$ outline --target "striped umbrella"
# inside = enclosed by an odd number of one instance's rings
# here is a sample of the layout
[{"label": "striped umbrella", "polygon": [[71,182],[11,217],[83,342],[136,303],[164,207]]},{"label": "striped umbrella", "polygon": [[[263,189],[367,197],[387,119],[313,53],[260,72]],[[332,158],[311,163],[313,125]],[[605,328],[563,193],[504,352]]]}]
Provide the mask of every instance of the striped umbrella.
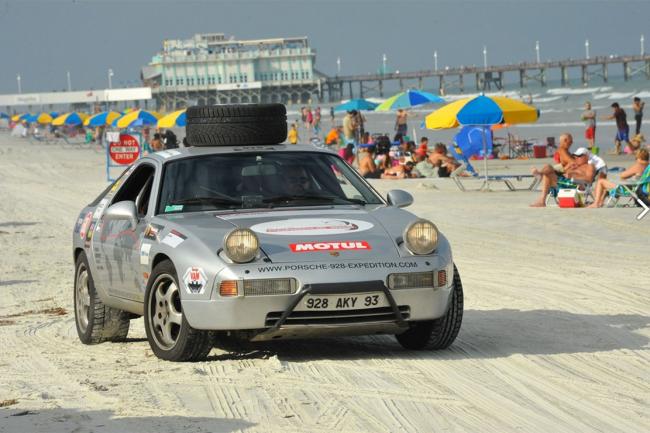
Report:
[{"label": "striped umbrella", "polygon": [[125,128],[137,126],[150,125],[156,125],[158,120],[161,116],[159,113],[142,110],[136,110],[123,115],[112,122],[111,125],[118,128]]},{"label": "striped umbrella", "polygon": [[110,125],[113,121],[121,116],[120,112],[110,111],[98,113],[87,118],[84,122],[84,126],[101,126]]},{"label": "striped umbrella", "polygon": [[435,103],[444,103],[445,101],[440,96],[427,92],[416,90],[408,90],[405,92],[401,92],[389,98],[378,106],[374,111],[385,111],[409,108],[416,106]]},{"label": "striped umbrella", "polygon": [[186,124],[186,109],[182,109],[184,110],[179,110],[171,113],[163,117],[158,120],[157,125],[160,128],[170,128],[178,126],[179,127],[184,127]]},{"label": "striped umbrella", "polygon": [[78,112],[70,112],[59,116],[52,121],[52,125],[56,126],[69,125],[82,125],[84,121],[88,116],[87,114]]}]

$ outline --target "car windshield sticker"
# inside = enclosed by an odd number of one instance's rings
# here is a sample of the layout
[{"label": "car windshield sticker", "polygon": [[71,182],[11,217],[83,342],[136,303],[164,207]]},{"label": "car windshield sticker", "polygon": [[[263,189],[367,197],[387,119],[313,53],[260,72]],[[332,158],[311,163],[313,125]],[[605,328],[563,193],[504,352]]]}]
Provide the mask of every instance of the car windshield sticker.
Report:
[{"label": "car windshield sticker", "polygon": [[165,208],[165,212],[175,212],[182,211],[183,209],[183,205],[166,205]]},{"label": "car windshield sticker", "polygon": [[324,215],[334,215],[345,218],[346,215],[356,215],[365,214],[368,212],[361,210],[350,210],[343,213],[339,210],[325,210],[319,209],[318,211],[310,210],[306,210],[298,211],[290,209],[274,209],[273,212],[263,211],[257,211],[235,212],[229,211],[221,213],[217,213],[215,216],[222,219],[229,220],[236,219],[259,218],[272,218],[281,215],[282,217],[297,216],[309,217],[312,216],[320,217]]},{"label": "car windshield sticker", "polygon": [[80,237],[81,239],[85,239],[87,231],[91,222],[93,216],[93,212],[88,212],[84,218],[79,231]]},{"label": "car windshield sticker", "polygon": [[102,199],[98,204],[95,209],[93,216],[93,219],[99,219],[103,213],[106,206],[108,202],[108,199]]},{"label": "car windshield sticker", "polygon": [[365,221],[355,220],[306,218],[304,219],[291,219],[274,221],[253,225],[250,229],[258,233],[272,235],[285,235],[289,236],[308,235],[333,235],[364,231],[373,227],[373,224]]},{"label": "car windshield sticker", "polygon": [[342,241],[338,242],[308,242],[289,244],[291,251],[295,253],[302,252],[332,251],[355,250],[370,250],[372,249],[369,243],[365,241]]},{"label": "car windshield sticker", "polygon": [[140,264],[143,265],[149,265],[149,258],[150,252],[152,245],[151,243],[144,243],[141,245],[140,252]]},{"label": "car windshield sticker", "polygon": [[173,247],[171,248],[175,248],[186,239],[187,239],[187,237],[181,233],[177,231],[172,229],[163,239],[161,243]]},{"label": "car windshield sticker", "polygon": [[145,230],[144,235],[145,238],[152,240],[157,241],[160,233],[163,230],[164,226],[156,224],[150,223]]},{"label": "car windshield sticker", "polygon": [[188,292],[192,294],[203,294],[207,280],[204,272],[202,268],[196,267],[189,267],[185,273],[183,279],[184,284]]}]

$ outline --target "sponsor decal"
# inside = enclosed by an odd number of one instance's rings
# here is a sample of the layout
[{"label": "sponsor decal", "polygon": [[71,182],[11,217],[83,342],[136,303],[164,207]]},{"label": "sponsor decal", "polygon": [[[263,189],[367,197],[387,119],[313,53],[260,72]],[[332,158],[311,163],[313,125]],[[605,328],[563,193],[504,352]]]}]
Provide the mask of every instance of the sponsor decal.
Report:
[{"label": "sponsor decal", "polygon": [[401,269],[416,268],[419,266],[417,262],[409,261],[402,261],[398,262],[360,262],[338,263],[312,263],[294,264],[276,265],[272,266],[258,267],[257,270],[260,273],[298,271],[321,271],[344,270],[363,270],[386,269]]},{"label": "sponsor decal", "polygon": [[74,227],[74,233],[78,233],[83,222],[83,218],[80,216],[76,222],[75,226]]},{"label": "sponsor decal", "polygon": [[173,229],[162,239],[161,244],[165,244],[173,248],[175,248],[185,240],[188,238],[181,233]]},{"label": "sponsor decal", "polygon": [[204,272],[202,268],[196,267],[191,267],[187,269],[184,275],[183,280],[184,283],[188,292],[192,294],[203,294],[206,285],[207,279]]},{"label": "sponsor decal", "polygon": [[166,205],[165,208],[164,212],[178,212],[183,210],[183,205]]},{"label": "sponsor decal", "polygon": [[146,228],[144,232],[144,237],[147,239],[151,240],[158,241],[158,236],[160,233],[164,228],[164,226],[156,224],[150,223]]},{"label": "sponsor decal", "polygon": [[114,183],[109,192],[111,194],[113,194],[120,186],[122,182],[122,177],[115,182]]},{"label": "sponsor decal", "polygon": [[358,250],[370,250],[372,249],[369,243],[365,241],[339,241],[335,242],[308,242],[289,244],[291,251],[295,253],[304,252],[329,251]]},{"label": "sponsor decal", "polygon": [[314,218],[305,218],[301,219],[290,219],[273,221],[254,225],[249,228],[254,231],[262,234],[295,236],[302,235],[333,235],[364,231],[373,227],[373,224],[365,221],[353,220]]},{"label": "sponsor decal", "polygon": [[93,219],[99,219],[103,213],[105,209],[108,202],[108,199],[102,199],[96,207],[94,212],[93,215]]},{"label": "sponsor decal", "polygon": [[86,241],[88,242],[92,239],[93,235],[96,225],[97,225],[95,221],[93,221],[87,231],[86,236]]},{"label": "sponsor decal", "polygon": [[82,240],[85,239],[88,228],[92,220],[93,214],[92,212],[88,212],[85,216],[79,230],[80,237]]},{"label": "sponsor decal", "polygon": [[149,261],[150,251],[152,244],[148,243],[144,243],[141,245],[140,252],[140,264],[143,265],[149,265]]}]

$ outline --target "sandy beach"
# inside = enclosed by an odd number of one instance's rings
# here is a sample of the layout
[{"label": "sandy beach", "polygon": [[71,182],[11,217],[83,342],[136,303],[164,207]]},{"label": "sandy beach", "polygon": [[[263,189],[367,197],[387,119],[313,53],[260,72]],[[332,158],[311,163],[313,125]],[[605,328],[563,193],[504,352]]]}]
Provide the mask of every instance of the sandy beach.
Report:
[{"label": "sandy beach", "polygon": [[[247,352],[233,353],[214,349],[207,362],[175,364],[156,359],[146,341],[142,319],[134,320],[128,342],[84,347],[76,336],[72,298],[73,270],[71,235],[79,210],[105,187],[104,154],[97,151],[35,144],[0,133],[0,407],[0,432],[294,432],[512,432],[647,432],[650,428],[650,299],[648,292],[650,217],[637,221],[638,208],[592,209],[528,208],[538,192],[510,192],[502,185],[494,185],[495,192],[460,192],[450,179],[377,181],[372,184],[383,194],[394,188],[407,189],[416,199],[410,210],[435,222],[450,240],[465,289],[465,317],[459,336],[452,348],[441,352],[414,352],[403,350],[391,336],[295,341],[253,346]],[[536,161],[489,161],[492,172],[525,174]],[[609,158],[610,165],[629,165],[629,158]]]}]

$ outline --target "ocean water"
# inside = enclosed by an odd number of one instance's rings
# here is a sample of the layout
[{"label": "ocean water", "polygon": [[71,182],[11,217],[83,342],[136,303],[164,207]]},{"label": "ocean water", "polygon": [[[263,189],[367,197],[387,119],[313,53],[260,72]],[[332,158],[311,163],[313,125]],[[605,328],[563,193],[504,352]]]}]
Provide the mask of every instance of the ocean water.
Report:
[{"label": "ocean water", "polygon": [[[585,124],[580,119],[586,101],[590,101],[598,117],[596,137],[596,143],[603,155],[614,148],[614,140],[616,129],[614,121],[601,119],[612,114],[611,104],[616,101],[624,108],[627,114],[632,136],[635,128],[634,115],[631,105],[633,97],[637,96],[650,103],[650,81],[641,75],[637,75],[625,83],[621,77],[610,77],[609,83],[604,83],[600,78],[593,78],[588,87],[579,86],[576,79],[570,87],[561,87],[559,82],[550,82],[547,88],[535,84],[521,90],[516,84],[507,84],[505,90],[485,93],[487,95],[501,95],[530,102],[540,110],[540,118],[536,123],[512,126],[495,132],[495,137],[504,137],[508,134],[537,143],[546,143],[547,137],[555,137],[556,143],[560,134],[567,132],[574,136],[574,148],[586,145],[584,136]],[[457,131],[453,130],[434,131],[421,128],[425,117],[444,103],[412,108],[409,124],[410,135],[417,137],[427,136],[431,142],[450,142]],[[366,129],[372,132],[393,134],[395,114],[391,112],[385,113],[363,112],[367,120]],[[447,102],[478,95],[478,92],[452,93],[443,96]],[[332,104],[322,104],[324,132],[332,125],[328,109]],[[650,106],[649,104],[641,131],[650,139]],[[288,107],[288,117],[290,122],[300,120],[299,107]],[[308,131],[301,126],[301,141],[307,139]],[[335,123],[340,125],[344,113],[336,113]],[[378,102],[384,100],[370,95],[368,99]],[[435,93],[435,89],[426,89]],[[320,104],[312,104],[313,108]]]}]

